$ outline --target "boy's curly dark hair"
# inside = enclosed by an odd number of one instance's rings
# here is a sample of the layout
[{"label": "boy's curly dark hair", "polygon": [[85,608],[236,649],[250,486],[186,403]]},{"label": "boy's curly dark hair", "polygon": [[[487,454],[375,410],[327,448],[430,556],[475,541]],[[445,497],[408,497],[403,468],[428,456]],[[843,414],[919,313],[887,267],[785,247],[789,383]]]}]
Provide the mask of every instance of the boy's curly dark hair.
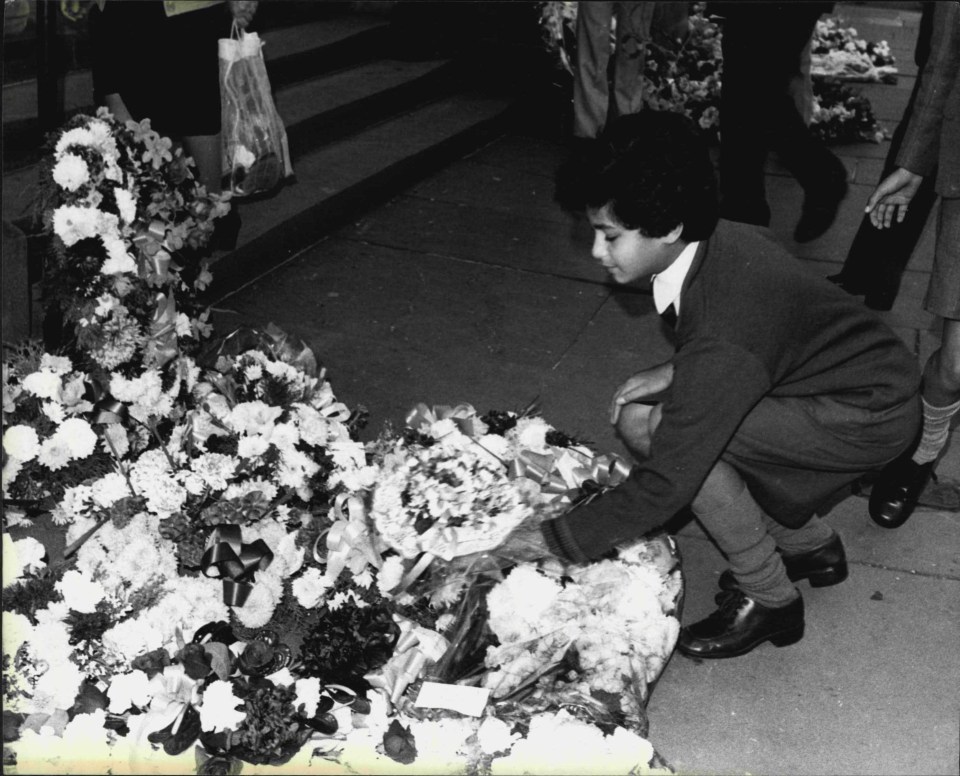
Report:
[{"label": "boy's curly dark hair", "polygon": [[673,112],[644,110],[638,113],[620,117],[596,140],[585,142],[561,168],[557,176],[556,199],[566,209],[582,212],[584,208],[598,209],[610,203],[612,215],[627,229],[638,229],[646,237],[659,237],[667,234],[679,224],[683,224],[681,239],[687,242],[705,239],[712,234],[718,220],[718,200],[716,178],[705,139],[695,124],[685,116]]}]

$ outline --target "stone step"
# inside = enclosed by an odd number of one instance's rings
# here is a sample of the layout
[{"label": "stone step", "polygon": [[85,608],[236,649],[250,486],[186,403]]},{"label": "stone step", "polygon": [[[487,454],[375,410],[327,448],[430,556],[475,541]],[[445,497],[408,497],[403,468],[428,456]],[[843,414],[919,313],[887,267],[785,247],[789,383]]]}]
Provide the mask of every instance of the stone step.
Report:
[{"label": "stone step", "polygon": [[315,149],[295,160],[295,181],[268,198],[251,202],[237,201],[242,223],[236,250],[215,254],[212,269],[214,278],[206,298],[211,304],[289,260],[298,252],[455,159],[461,157],[504,132],[513,115],[514,102],[476,94],[459,93],[428,104],[345,138]]},{"label": "stone step", "polygon": [[[317,21],[273,29],[262,33],[263,53],[272,87],[276,91],[293,84],[305,82],[324,74],[350,67],[381,56],[389,40],[389,22],[382,17],[358,14],[346,14]],[[41,136],[37,115],[37,81],[32,79],[3,86],[3,163],[5,172],[37,161]],[[64,78],[63,101],[65,115],[92,110],[94,103],[92,73],[88,69],[68,73]]]}]

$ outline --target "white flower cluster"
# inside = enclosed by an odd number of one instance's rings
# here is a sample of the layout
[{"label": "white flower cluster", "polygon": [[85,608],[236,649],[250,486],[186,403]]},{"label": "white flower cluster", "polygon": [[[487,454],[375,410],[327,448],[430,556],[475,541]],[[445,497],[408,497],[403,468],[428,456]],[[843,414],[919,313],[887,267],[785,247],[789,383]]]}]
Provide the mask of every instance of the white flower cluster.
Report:
[{"label": "white flower cluster", "polygon": [[384,468],[373,490],[371,516],[378,531],[385,541],[405,558],[413,558],[424,551],[448,560],[458,556],[491,549],[502,543],[513,529],[533,513],[524,481],[510,479],[503,464],[495,461],[469,438],[462,434],[451,423],[448,427],[439,425],[447,432],[437,443],[427,447],[405,449],[402,445],[384,461]]},{"label": "white flower cluster", "polygon": [[672,611],[679,593],[679,575],[656,567],[649,554],[630,548],[617,558],[566,570],[570,578],[565,585],[541,572],[533,564],[521,564],[488,594],[489,623],[500,644],[487,649],[486,662],[491,669],[483,681],[498,697],[506,694],[536,672],[560,660],[569,646],[576,649],[586,691],[601,690],[623,696],[626,711],[639,712],[638,701],[646,697],[646,686],[659,676],[679,636],[679,622]]},{"label": "white flower cluster", "polygon": [[9,496],[9,487],[16,479],[24,465],[34,460],[51,472],[56,472],[71,463],[88,457],[95,451],[98,439],[90,424],[78,415],[92,410],[92,404],[84,398],[87,378],[85,374],[72,371],[72,364],[68,358],[44,354],[38,370],[24,376],[17,387],[4,380],[4,414],[14,412],[18,402],[33,400],[39,401],[41,411],[54,430],[41,438],[35,425],[19,423],[4,426],[2,444],[6,459],[2,471],[3,496]]}]

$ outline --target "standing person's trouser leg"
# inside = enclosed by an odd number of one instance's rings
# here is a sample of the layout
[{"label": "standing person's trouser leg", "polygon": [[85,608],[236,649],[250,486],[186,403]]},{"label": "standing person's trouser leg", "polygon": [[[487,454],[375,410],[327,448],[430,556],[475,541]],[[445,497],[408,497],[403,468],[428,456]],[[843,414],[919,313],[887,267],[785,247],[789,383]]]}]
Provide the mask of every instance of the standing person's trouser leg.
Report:
[{"label": "standing person's trouser leg", "polygon": [[645,63],[646,46],[651,36],[651,28],[655,7],[655,2],[616,2],[617,37],[615,55],[614,86],[615,104],[618,116],[628,115],[639,112],[643,105],[643,86],[642,79]]},{"label": "standing person's trouser leg", "polygon": [[614,2],[584,2],[578,4],[576,29],[577,47],[573,97],[574,123],[573,133],[575,137],[592,138],[597,136],[606,123],[609,97],[607,71],[610,55],[610,26],[614,10]]}]

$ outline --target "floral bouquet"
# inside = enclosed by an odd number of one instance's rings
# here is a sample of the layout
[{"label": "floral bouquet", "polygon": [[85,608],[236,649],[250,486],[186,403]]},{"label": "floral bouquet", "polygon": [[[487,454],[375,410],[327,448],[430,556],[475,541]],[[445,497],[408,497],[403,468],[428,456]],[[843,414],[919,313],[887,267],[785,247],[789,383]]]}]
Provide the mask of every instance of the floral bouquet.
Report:
[{"label": "floral bouquet", "polygon": [[881,83],[895,83],[897,71],[894,59],[887,41],[871,42],[858,38],[856,28],[842,27],[835,17],[819,19],[816,25],[811,46],[811,74],[816,77],[851,81]]},{"label": "floral bouquet", "polygon": [[45,230],[53,236],[53,249],[46,265],[44,283],[51,308],[63,315],[73,339],[68,344],[95,368],[112,369],[140,362],[150,367],[173,359],[179,349],[196,347],[210,331],[206,313],[196,305],[196,295],[211,281],[201,256],[213,233],[215,220],[230,211],[226,197],[209,193],[194,178],[191,159],[150,128],[149,120],[121,124],[101,107],[95,116],[80,115],[70,120],[54,138],[43,176],[45,193],[40,203]]}]

